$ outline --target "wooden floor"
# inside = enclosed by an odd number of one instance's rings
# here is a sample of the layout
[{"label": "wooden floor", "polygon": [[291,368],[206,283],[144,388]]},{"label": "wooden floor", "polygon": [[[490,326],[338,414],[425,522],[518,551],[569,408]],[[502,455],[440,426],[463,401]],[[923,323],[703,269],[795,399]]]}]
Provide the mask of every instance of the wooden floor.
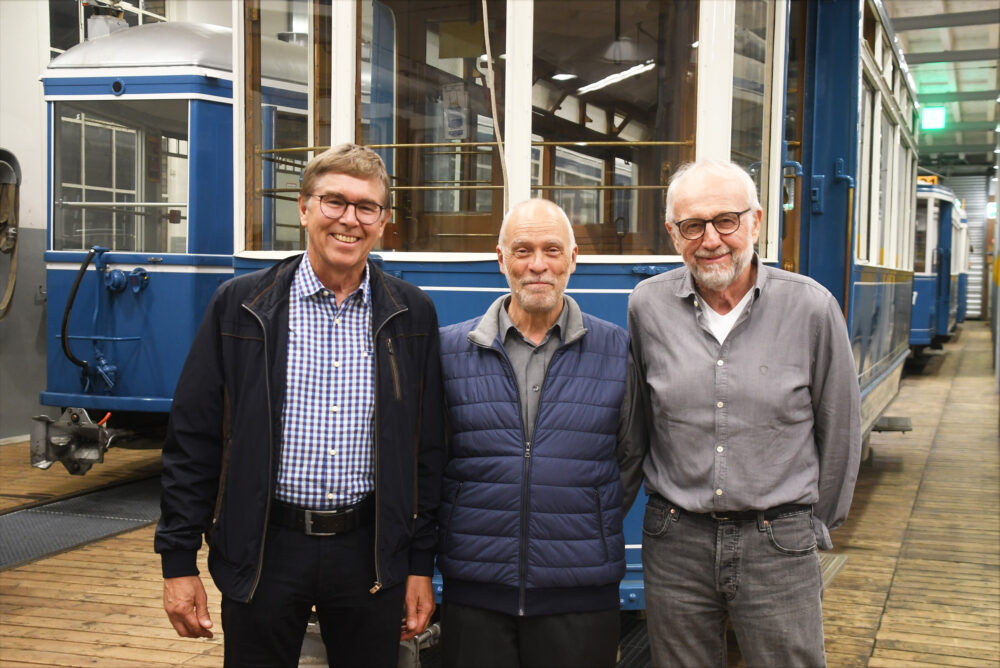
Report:
[{"label": "wooden floor", "polygon": [[61,464],[55,463],[48,471],[30,467],[29,446],[27,442],[0,445],[0,514],[31,507],[120,483],[158,475],[161,469],[159,450],[139,450],[111,449],[105,456],[105,463],[95,465],[85,476],[73,476]]},{"label": "wooden floor", "polygon": [[[848,557],[826,592],[824,602],[828,657],[830,666],[996,666],[1000,660],[1000,458],[998,454],[998,398],[993,388],[989,333],[984,323],[968,322],[957,342],[945,345],[945,352],[919,376],[908,376],[888,414],[912,417],[914,432],[873,434],[874,459],[863,467],[848,524],[833,534],[836,552]],[[130,666],[171,665],[222,666],[221,632],[212,640],[179,640],[162,613],[160,568],[152,549],[152,527],[127,533],[72,551],[0,573],[0,666]],[[0,448],[0,503],[12,497],[37,501],[42,488],[14,494],[8,484],[33,470],[10,472],[4,448]],[[211,614],[219,627],[219,595],[206,578]],[[97,466],[83,481],[102,471]],[[203,550],[200,569],[206,573]]]}]

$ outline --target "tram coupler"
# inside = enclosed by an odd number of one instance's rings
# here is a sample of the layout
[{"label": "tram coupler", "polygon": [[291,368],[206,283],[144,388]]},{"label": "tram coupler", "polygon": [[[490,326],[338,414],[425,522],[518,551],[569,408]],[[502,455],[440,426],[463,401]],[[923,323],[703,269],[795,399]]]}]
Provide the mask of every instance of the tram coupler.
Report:
[{"label": "tram coupler", "polygon": [[105,451],[109,448],[113,437],[110,431],[100,424],[93,422],[85,409],[70,407],[56,420],[44,415],[32,417],[30,449],[31,465],[36,468],[47,469],[57,461],[61,462],[72,475],[83,475],[96,463],[102,463]]}]

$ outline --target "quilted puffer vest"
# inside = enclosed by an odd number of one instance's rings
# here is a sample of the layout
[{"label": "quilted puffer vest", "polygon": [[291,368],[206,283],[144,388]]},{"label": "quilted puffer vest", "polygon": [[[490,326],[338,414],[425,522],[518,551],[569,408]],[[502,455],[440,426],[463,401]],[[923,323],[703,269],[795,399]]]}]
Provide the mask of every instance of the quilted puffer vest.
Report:
[{"label": "quilted puffer vest", "polygon": [[[451,432],[439,520],[440,532],[438,567],[445,579],[444,600],[519,615],[552,614],[618,607],[618,584],[625,572],[622,487],[615,457],[616,437],[627,372],[627,333],[617,326],[582,313],[582,327],[574,338],[571,330],[548,367],[541,393],[534,434],[525,435],[515,377],[499,338],[484,339],[480,318],[441,329],[442,366]],[[578,315],[580,308],[566,299]]]}]

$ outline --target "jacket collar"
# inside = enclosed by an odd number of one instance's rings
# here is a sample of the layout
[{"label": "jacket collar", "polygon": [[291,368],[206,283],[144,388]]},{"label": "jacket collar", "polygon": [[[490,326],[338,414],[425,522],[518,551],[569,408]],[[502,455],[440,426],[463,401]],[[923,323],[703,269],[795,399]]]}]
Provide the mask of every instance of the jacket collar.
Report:
[{"label": "jacket collar", "polygon": [[[250,295],[243,305],[267,320],[272,319],[282,308],[287,309],[292,282],[299,265],[303,260],[305,252],[281,261],[260,274],[256,284],[250,291]],[[408,310],[397,290],[385,277],[382,271],[369,258],[368,266],[370,298],[372,302],[372,331],[376,333],[388,319],[397,314]]]},{"label": "jacket collar", "polygon": [[[499,312],[505,305],[510,296],[509,294],[500,297],[494,301],[477,325],[468,335],[468,340],[473,344],[485,347],[489,347],[495,343],[502,345],[498,340],[499,326]],[[568,310],[566,331],[563,336],[563,346],[568,346],[583,337],[588,332],[583,323],[583,315],[582,311],[574,299],[564,294],[564,307]]]}]

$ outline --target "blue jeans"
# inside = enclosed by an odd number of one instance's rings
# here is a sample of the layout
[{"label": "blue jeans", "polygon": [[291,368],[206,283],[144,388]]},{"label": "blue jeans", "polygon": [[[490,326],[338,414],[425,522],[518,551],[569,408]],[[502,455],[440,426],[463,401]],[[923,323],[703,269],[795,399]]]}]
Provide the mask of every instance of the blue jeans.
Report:
[{"label": "blue jeans", "polygon": [[654,667],[725,667],[727,655],[725,637],[726,619],[731,619],[741,651],[748,667],[772,667],[825,666],[821,603],[823,584],[810,510],[783,515],[767,522],[759,512],[756,520],[718,521],[709,516],[689,513],[654,495],[648,502],[644,515],[642,552],[649,637]]}]

